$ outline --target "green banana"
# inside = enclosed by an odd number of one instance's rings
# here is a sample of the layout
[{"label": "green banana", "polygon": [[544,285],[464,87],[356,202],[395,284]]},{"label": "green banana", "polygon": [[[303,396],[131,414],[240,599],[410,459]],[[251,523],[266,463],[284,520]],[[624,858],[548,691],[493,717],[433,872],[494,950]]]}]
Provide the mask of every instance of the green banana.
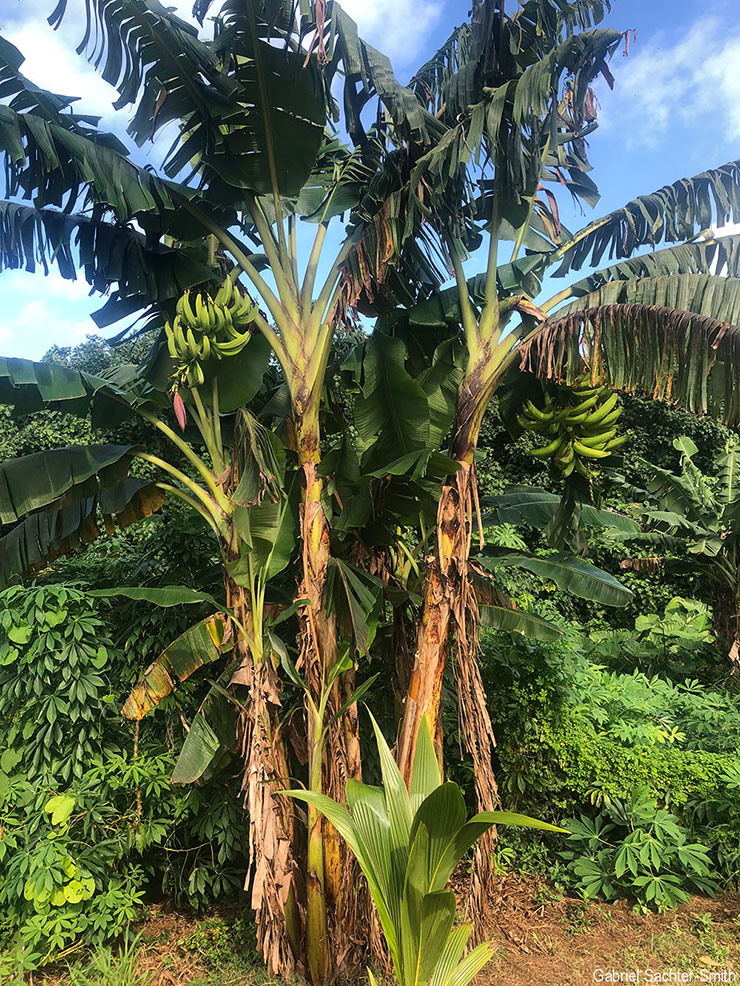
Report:
[{"label": "green banana", "polygon": [[569,413],[572,414],[579,414],[588,410],[596,405],[599,399],[600,394],[597,392],[574,407],[570,408]]},{"label": "green banana", "polygon": [[556,463],[560,468],[570,463],[573,459],[575,455],[574,447],[572,442],[568,442],[565,446],[563,454],[557,458]]},{"label": "green banana", "polygon": [[[622,411],[621,407],[616,407],[612,412],[608,414],[600,421],[596,423],[595,427],[602,428],[607,427],[617,422],[621,415]],[[584,423],[587,428],[593,428],[594,426],[588,420]]]},{"label": "green banana", "polygon": [[584,445],[577,439],[573,439],[573,447],[578,454],[586,458],[593,459],[599,459],[608,457],[611,453],[602,449],[595,449]]},{"label": "green banana", "polygon": [[186,334],[186,339],[187,355],[192,359],[196,359],[199,354],[199,348],[194,336],[192,329],[188,328]]},{"label": "green banana", "polygon": [[608,451],[612,451],[624,445],[627,440],[628,436],[627,435],[623,435],[612,439],[603,447]]},{"label": "green banana", "polygon": [[177,316],[176,317],[173,326],[174,339],[177,351],[180,356],[185,356],[187,349],[187,343],[183,332],[181,319]]},{"label": "green banana", "polygon": [[558,451],[559,451],[565,440],[562,436],[556,436],[548,445],[541,448],[530,451],[530,454],[536,458],[540,459],[548,458]]},{"label": "green banana", "polygon": [[586,420],[586,424],[590,425],[599,424],[612,412],[616,405],[618,400],[618,393],[614,391],[607,400],[596,409]]},{"label": "green banana", "polygon": [[536,407],[530,399],[524,407],[525,414],[534,420],[544,422],[550,422],[554,416],[554,410],[543,411]]},{"label": "green banana", "polygon": [[604,447],[616,434],[616,429],[614,428],[595,436],[583,437],[582,435],[579,439],[581,444],[587,447],[592,448]]},{"label": "green banana", "polygon": [[196,323],[197,319],[190,303],[190,292],[186,292],[181,298],[182,304],[182,314],[186,321],[191,325]]}]

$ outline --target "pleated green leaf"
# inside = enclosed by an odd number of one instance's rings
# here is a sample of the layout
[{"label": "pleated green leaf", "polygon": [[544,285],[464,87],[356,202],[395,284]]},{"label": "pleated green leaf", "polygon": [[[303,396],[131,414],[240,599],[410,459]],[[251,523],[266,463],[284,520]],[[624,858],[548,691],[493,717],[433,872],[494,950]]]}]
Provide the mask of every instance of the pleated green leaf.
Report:
[{"label": "pleated green leaf", "polygon": [[412,807],[412,811],[416,814],[422,802],[442,784],[442,777],[427,716],[425,715],[422,720],[418,735],[412,771],[410,791]]},{"label": "pleated green leaf", "polygon": [[430,986],[448,986],[450,977],[458,965],[472,933],[472,924],[463,924],[456,927],[450,932],[433,974],[430,980]]},{"label": "pleated green leaf", "polygon": [[446,986],[467,986],[493,957],[497,949],[497,945],[492,942],[483,942],[469,952],[457,966],[446,981]]},{"label": "pleated green leaf", "polygon": [[448,782],[439,786],[428,795],[418,809],[414,817],[410,837],[413,846],[415,842],[416,833],[420,826],[424,827],[428,836],[425,857],[423,861],[424,871],[423,893],[429,893],[441,890],[446,884],[451,874],[441,865],[450,842],[457,832],[465,825],[467,816],[464,799],[458,785],[453,782]]}]

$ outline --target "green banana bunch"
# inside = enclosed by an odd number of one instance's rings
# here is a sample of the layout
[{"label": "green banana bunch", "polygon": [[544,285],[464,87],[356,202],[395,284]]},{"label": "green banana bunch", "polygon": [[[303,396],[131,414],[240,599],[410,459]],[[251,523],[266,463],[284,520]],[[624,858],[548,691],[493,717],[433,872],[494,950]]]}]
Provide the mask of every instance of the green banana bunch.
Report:
[{"label": "green banana bunch", "polygon": [[591,386],[585,374],[571,387],[560,387],[554,396],[546,395],[544,408],[538,408],[531,400],[526,403],[517,419],[522,428],[539,434],[549,439],[548,443],[530,453],[533,457],[543,460],[551,459],[555,467],[566,477],[575,471],[586,478],[590,478],[592,465],[599,460],[607,458],[625,443],[627,437],[618,435],[618,421],[621,414],[617,393],[604,386]]},{"label": "green banana bunch", "polygon": [[174,376],[176,385],[198,386],[204,383],[203,364],[212,358],[217,360],[236,355],[241,352],[251,339],[250,323],[254,320],[257,310],[251,299],[240,291],[231,278],[227,277],[214,297],[199,291],[193,294],[187,290],[177,301],[175,318],[164,326],[169,356],[179,364]]}]

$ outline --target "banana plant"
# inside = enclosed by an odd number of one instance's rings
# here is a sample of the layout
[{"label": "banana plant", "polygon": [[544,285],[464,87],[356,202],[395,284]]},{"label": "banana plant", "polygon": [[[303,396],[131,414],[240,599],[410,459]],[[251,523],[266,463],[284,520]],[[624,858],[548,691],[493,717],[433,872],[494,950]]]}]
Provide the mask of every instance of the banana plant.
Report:
[{"label": "banana plant", "polygon": [[740,443],[735,435],[728,435],[724,448],[714,458],[706,472],[702,472],[693,460],[699,449],[687,435],[676,438],[672,445],[680,455],[680,472],[675,473],[642,460],[643,467],[652,475],[648,485],[647,504],[642,504],[637,513],[644,527],[644,533],[625,537],[629,544],[662,544],[674,558],[664,561],[666,565],[681,567],[690,561],[691,571],[703,574],[714,590],[714,625],[730,644],[729,659],[734,671],[740,664],[740,491],[737,484],[740,465]]},{"label": "banana plant", "polygon": [[[399,764],[408,784],[421,717],[435,711],[451,633],[457,638],[458,666],[469,670],[458,682],[459,693],[475,680],[476,604],[469,562],[477,496],[474,457],[482,418],[492,397],[507,379],[529,397],[532,378],[551,379],[572,386],[586,378],[588,385],[643,392],[699,413],[712,413],[733,425],[740,416],[736,352],[740,337],[740,237],[715,238],[707,228],[737,219],[740,212],[740,162],[732,162],[641,196],[573,233],[561,221],[557,195],[565,191],[590,208],[599,200],[587,157],[587,142],[599,125],[591,83],[599,75],[614,84],[608,61],[621,43],[621,33],[596,27],[611,6],[610,2],[527,0],[512,14],[497,0],[478,0],[466,29],[457,31],[415,75],[416,95],[448,127],[444,136],[416,160],[409,176],[390,176],[403,221],[402,265],[391,282],[373,264],[367,232],[347,259],[347,273],[360,297],[397,309],[383,320],[400,322],[416,330],[460,327],[467,351],[466,370],[459,386],[449,456],[456,463],[439,500],[437,527],[438,553],[427,572],[412,674],[399,742]],[[470,750],[479,748],[490,775],[493,736],[482,689],[474,688],[460,703],[476,712],[461,731]],[[435,294],[419,274],[418,251],[456,278],[454,287]],[[594,269],[545,300],[538,299],[545,273],[561,278],[586,266]],[[491,775],[479,794],[483,808],[495,787]],[[465,272],[486,245],[481,273]],[[598,268],[605,255],[616,260],[610,267]]]},{"label": "banana plant", "polygon": [[[146,365],[115,385],[9,360],[3,397],[11,403],[28,396],[36,407],[62,403],[75,410],[132,407],[169,438],[189,464],[186,470],[140,449],[138,455],[168,480],[114,491],[100,471],[96,490],[88,483],[85,503],[69,488],[56,488],[66,512],[30,521],[15,537],[13,567],[21,572],[94,535],[100,515],[127,520],[154,510],[164,492],[185,499],[214,529],[230,566],[239,563],[250,537],[238,528],[243,519],[239,449],[229,443],[227,417],[249,402],[252,378],[261,378],[273,356],[280,367],[291,407],[285,443],[297,455],[301,488],[299,577],[301,667],[317,698],[323,676],[336,658],[334,619],[326,604],[331,542],[322,503],[320,406],[332,338],[351,302],[339,277],[351,240],[326,258],[329,222],[346,213],[356,213],[366,190],[390,156],[413,141],[427,142],[445,129],[393,75],[388,59],[359,38],[356,26],[337,4],[230,0],[194,5],[200,25],[208,14],[214,29],[204,34],[155,0],[95,0],[86,7],[87,26],[80,49],[120,93],[116,108],[130,110],[128,133],[140,147],[174,121],[178,132],[159,172],[138,166],[120,140],[101,129],[96,119],[71,109],[74,99],[42,90],[23,76],[21,52],[0,39],[0,150],[6,163],[6,199],[0,203],[0,266],[57,269],[66,278],[82,272],[94,290],[111,295],[95,318],[101,327],[138,315],[138,324],[122,332],[155,331],[158,339]],[[297,846],[281,838],[290,858],[266,862],[252,885],[261,945],[271,973],[290,974],[295,965],[283,917]],[[237,638],[252,658],[261,651],[260,588],[253,593],[254,609],[226,569],[226,602],[246,632]],[[327,883],[351,892],[342,859],[330,850],[323,863]],[[204,458],[171,427],[161,395],[168,393],[178,425],[196,426],[195,444],[206,446]],[[338,112],[331,85],[342,74],[345,143],[329,131]],[[315,225],[314,245],[301,257],[297,229],[299,218]],[[361,117],[371,98],[377,102],[383,123],[366,133]],[[360,767],[354,735],[343,755],[350,774]],[[331,935],[353,942],[353,929],[338,915]],[[56,28],[67,15],[67,0],[61,0],[49,19]],[[342,771],[326,772],[331,791],[341,792]],[[265,835],[253,833],[253,857],[260,859]],[[335,727],[334,743],[345,746],[345,731]],[[261,702],[277,691],[265,680]],[[261,820],[271,825],[275,813],[265,808]],[[269,865],[286,869],[272,880]]]},{"label": "banana plant", "polygon": [[472,932],[472,923],[455,924],[456,908],[455,894],[448,886],[451,875],[479,838],[494,825],[514,825],[558,833],[564,830],[526,816],[503,811],[481,812],[468,820],[462,792],[454,782],[443,783],[427,719],[423,719],[416,750],[410,790],[406,786],[382,732],[371,715],[379,754],[383,785],[382,789],[351,779],[347,785],[347,805],[341,804],[313,790],[293,790],[285,792],[288,796],[306,802],[310,809],[323,813],[349,845],[367,879],[400,986],[467,986],[495,953],[495,944],[486,941],[464,954]]}]

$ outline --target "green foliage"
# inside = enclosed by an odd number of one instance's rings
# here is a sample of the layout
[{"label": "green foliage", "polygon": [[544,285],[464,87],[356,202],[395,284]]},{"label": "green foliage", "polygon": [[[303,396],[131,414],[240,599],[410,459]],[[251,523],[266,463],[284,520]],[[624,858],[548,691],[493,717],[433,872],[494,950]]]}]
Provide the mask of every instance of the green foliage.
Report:
[{"label": "green foliage", "polygon": [[[242,812],[228,776],[217,789],[180,791],[169,784],[175,758],[169,735],[180,712],[192,714],[185,694],[171,711],[164,709],[134,748],[131,728],[120,721],[119,706],[138,669],[111,640],[120,631],[109,618],[103,620],[99,604],[76,586],[52,584],[28,588],[14,587],[2,593],[2,692],[0,699],[0,936],[0,969],[35,968],[74,944],[100,945],[123,932],[138,915],[148,890],[166,893],[179,904],[199,908],[240,893],[246,848]],[[162,634],[162,625],[141,625],[141,632]],[[131,618],[125,606],[117,614],[124,623]]]},{"label": "green foliage", "polygon": [[19,761],[32,776],[54,783],[69,783],[72,778],[81,778],[93,756],[118,752],[118,747],[107,746],[106,738],[117,715],[108,677],[113,658],[111,641],[91,602],[78,589],[64,585],[51,585],[26,589],[17,585],[3,593],[3,609],[0,621],[0,746]]},{"label": "green foliage", "polygon": [[180,945],[185,951],[196,954],[201,961],[214,970],[222,970],[239,960],[243,971],[257,966],[259,960],[256,948],[256,926],[242,914],[228,918],[217,916],[208,918],[198,922],[194,931],[181,941]]},{"label": "green foliage", "polygon": [[153,986],[153,973],[140,971],[140,945],[138,939],[134,938],[126,941],[122,947],[115,952],[106,948],[98,948],[89,960],[81,967],[72,968],[70,972],[70,986]]},{"label": "green foliage", "polygon": [[591,660],[608,665],[611,669],[621,671],[639,670],[649,675],[660,674],[682,685],[688,676],[704,678],[717,662],[718,658],[712,626],[712,613],[705,604],[697,600],[674,597],[667,604],[663,612],[638,615],[634,622],[634,630],[592,630],[584,646]]},{"label": "green foliage", "polygon": [[670,811],[658,808],[655,800],[644,790],[637,790],[629,802],[617,799],[606,801],[603,812],[592,819],[584,815],[565,824],[571,833],[560,855],[567,863],[575,887],[586,897],[602,896],[608,900],[621,896],[630,896],[663,910],[688,900],[691,892],[712,893],[716,888],[716,869],[705,845],[690,841],[689,832]]},{"label": "green foliage", "polygon": [[[718,653],[706,642],[708,611],[693,601],[675,600],[670,613],[639,616],[640,632],[593,630],[590,639],[572,627],[561,640],[546,644],[501,635],[485,637],[482,668],[498,742],[499,785],[514,808],[519,801],[555,818],[594,813],[594,806],[632,800],[638,791],[678,818],[688,841],[711,847],[714,878],[735,883],[739,875],[740,797],[737,750],[740,743],[740,701],[735,693],[680,677],[681,665],[701,672],[704,660],[715,661]],[[555,879],[562,879],[561,867],[546,839],[534,843],[523,833],[504,831],[500,848],[513,850],[512,864],[519,870],[550,871]]]}]

